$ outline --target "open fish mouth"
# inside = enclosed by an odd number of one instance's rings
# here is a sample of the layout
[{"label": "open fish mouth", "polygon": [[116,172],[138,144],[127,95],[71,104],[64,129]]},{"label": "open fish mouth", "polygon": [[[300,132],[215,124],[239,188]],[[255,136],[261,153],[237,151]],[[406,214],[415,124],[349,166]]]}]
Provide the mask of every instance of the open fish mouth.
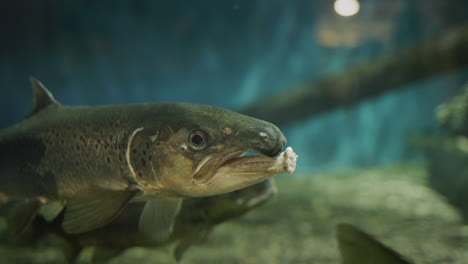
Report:
[{"label": "open fish mouth", "polygon": [[[211,174],[199,179],[196,183],[207,184],[215,178],[221,175],[224,176],[233,176],[248,177],[250,176],[254,179],[258,180],[259,178],[266,179],[270,177],[284,173],[292,174],[295,170],[298,156],[291,147],[289,147],[275,157],[271,157],[258,153],[254,153],[257,155],[253,155],[243,156],[249,150],[235,151],[227,155],[217,163],[216,169]],[[207,157],[207,161],[202,163],[209,163],[209,157]]]},{"label": "open fish mouth", "polygon": [[278,156],[274,157],[270,157],[263,155],[257,155],[241,156],[234,158],[228,159],[220,166],[218,170],[230,170],[237,173],[246,174],[256,174],[264,172],[266,173],[270,173],[274,172],[279,174],[283,173],[287,173],[292,174],[295,170],[298,156],[291,147],[287,147],[285,151],[281,152]]}]

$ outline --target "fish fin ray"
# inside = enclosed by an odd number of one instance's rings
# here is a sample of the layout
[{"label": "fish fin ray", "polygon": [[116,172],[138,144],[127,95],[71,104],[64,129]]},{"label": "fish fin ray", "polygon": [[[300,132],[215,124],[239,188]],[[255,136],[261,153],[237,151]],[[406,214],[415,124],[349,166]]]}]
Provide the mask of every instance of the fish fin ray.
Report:
[{"label": "fish fin ray", "polygon": [[62,227],[66,234],[75,234],[82,233],[96,229],[103,226],[108,223],[121,212],[131,199],[139,192],[134,191],[132,192],[111,192],[102,199],[73,199],[67,200],[67,205],[66,203],[64,218],[62,222]]},{"label": "fish fin ray", "polygon": [[180,210],[183,199],[179,198],[177,199],[156,199],[147,201],[140,217],[139,224],[139,229],[141,233],[147,234],[153,239],[158,242],[162,242],[167,239],[172,234],[174,222],[176,217]]},{"label": "fish fin ray", "polygon": [[31,76],[30,79],[32,85],[33,91],[33,111],[25,118],[28,118],[38,113],[44,109],[51,105],[55,105],[57,106],[61,105],[54,97],[52,93],[38,80],[35,78]]}]

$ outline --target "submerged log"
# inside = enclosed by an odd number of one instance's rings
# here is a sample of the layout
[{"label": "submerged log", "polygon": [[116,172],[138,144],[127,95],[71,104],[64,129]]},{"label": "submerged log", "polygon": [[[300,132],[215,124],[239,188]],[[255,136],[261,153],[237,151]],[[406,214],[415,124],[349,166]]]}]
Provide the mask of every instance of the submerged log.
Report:
[{"label": "submerged log", "polygon": [[316,82],[306,83],[282,93],[246,107],[241,112],[248,115],[267,120],[280,125],[302,120],[314,115],[339,107],[353,104],[363,99],[379,95],[388,91],[400,88],[406,84],[463,68],[468,66],[468,24],[466,26],[449,31],[434,39],[396,54],[382,57],[374,61],[358,66]]}]

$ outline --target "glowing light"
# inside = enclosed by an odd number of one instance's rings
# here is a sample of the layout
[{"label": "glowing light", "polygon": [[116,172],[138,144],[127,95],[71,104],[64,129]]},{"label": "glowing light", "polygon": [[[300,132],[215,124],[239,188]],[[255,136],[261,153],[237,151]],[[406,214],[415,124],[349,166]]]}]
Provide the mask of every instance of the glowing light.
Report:
[{"label": "glowing light", "polygon": [[356,0],[336,0],[334,4],[334,8],[336,12],[336,13],[342,16],[352,16],[358,13],[360,8],[360,3]]}]

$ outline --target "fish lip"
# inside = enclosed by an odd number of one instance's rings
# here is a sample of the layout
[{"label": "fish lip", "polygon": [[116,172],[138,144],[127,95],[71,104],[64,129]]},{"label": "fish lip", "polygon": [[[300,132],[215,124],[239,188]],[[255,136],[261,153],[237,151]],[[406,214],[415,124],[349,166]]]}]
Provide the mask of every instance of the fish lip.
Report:
[{"label": "fish lip", "polygon": [[266,151],[259,149],[250,148],[231,151],[218,161],[216,163],[213,167],[213,169],[208,175],[202,176],[198,175],[202,169],[202,167],[206,166],[209,161],[205,162],[200,166],[196,170],[192,177],[195,184],[205,184],[209,182],[214,179],[218,170],[225,165],[230,163],[241,158],[246,158],[241,156],[246,153],[251,152],[257,154],[260,156],[268,157],[272,158],[277,156],[282,151],[283,145],[281,145],[281,149],[277,147],[274,151],[270,152],[270,150]]},{"label": "fish lip", "polygon": [[272,157],[272,158],[278,156],[282,151],[285,145],[286,144],[281,143],[280,145],[277,145],[271,149],[267,149],[262,151],[263,150],[247,150],[258,154],[259,154],[263,156]]},{"label": "fish lip", "polygon": [[[194,175],[193,179],[195,184],[205,184],[214,179],[218,170],[225,165],[236,160],[240,159],[242,155],[248,152],[252,152],[258,154],[262,156],[270,156],[264,154],[260,152],[249,149],[245,149],[243,150],[236,150],[231,152],[227,154],[221,159],[217,162],[214,168],[210,174],[204,177],[200,177],[200,179],[197,179],[196,175]],[[206,167],[206,164],[202,165]],[[197,171],[195,174],[199,172]]]},{"label": "fish lip", "polygon": [[216,170],[223,166],[225,164],[232,160],[236,159],[243,155],[245,153],[249,151],[250,150],[236,150],[238,151],[234,151],[228,154],[219,161],[216,167]]}]

